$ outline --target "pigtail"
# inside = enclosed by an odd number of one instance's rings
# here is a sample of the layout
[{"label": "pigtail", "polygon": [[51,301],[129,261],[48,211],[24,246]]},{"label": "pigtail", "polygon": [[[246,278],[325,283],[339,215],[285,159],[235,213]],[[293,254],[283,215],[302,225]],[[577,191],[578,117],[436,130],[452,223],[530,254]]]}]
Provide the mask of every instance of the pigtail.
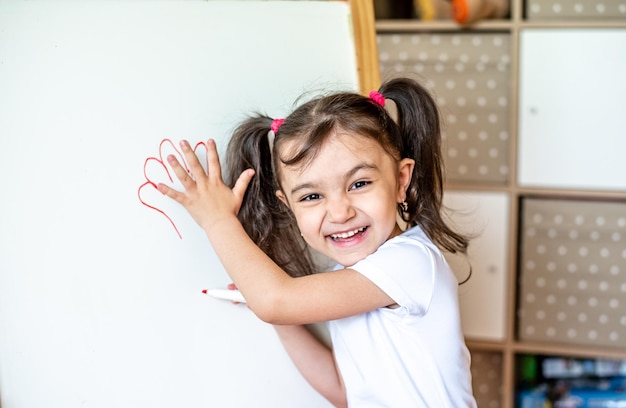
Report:
[{"label": "pigtail", "polygon": [[272,165],[272,153],[270,149],[269,132],[272,125],[272,118],[259,114],[246,120],[235,130],[227,148],[226,155],[227,172],[225,182],[232,188],[240,174],[245,170],[251,168],[255,170],[255,175],[252,179],[245,194],[238,216],[246,232],[256,245],[284,270],[293,277],[311,274],[314,270],[307,247],[298,230],[292,213],[276,196],[277,184]]},{"label": "pigtail", "polygon": [[411,225],[420,225],[430,238],[445,250],[454,253],[458,252],[466,253],[469,242],[467,238],[453,230],[446,224],[441,215],[444,181],[439,112],[435,102],[427,90],[416,82],[410,79],[398,78],[389,81],[382,85],[380,93],[395,102],[398,112],[397,123],[402,140],[402,157],[412,158],[416,161],[411,183],[407,191],[407,210],[402,212],[403,219]]}]

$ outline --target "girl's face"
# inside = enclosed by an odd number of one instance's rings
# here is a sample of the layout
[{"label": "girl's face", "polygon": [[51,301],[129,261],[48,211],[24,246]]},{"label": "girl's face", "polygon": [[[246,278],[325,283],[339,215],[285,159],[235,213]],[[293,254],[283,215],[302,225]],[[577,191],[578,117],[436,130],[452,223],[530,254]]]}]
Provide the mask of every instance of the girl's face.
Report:
[{"label": "girl's face", "polygon": [[[305,241],[313,248],[344,266],[348,267],[376,251],[385,241],[401,232],[396,220],[397,214],[397,204],[405,199],[414,164],[413,159],[402,159],[399,163],[374,140],[356,134],[335,133],[326,140],[315,158],[308,165],[284,167],[280,169],[282,190],[277,191],[277,195],[293,212]],[[291,148],[298,148],[294,143],[286,143],[282,150],[289,153]]]}]

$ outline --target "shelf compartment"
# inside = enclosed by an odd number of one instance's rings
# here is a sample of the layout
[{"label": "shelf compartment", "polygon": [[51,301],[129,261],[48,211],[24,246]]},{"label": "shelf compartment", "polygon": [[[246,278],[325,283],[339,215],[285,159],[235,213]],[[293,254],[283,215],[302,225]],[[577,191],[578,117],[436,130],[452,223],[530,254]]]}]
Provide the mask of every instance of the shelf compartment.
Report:
[{"label": "shelf compartment", "polygon": [[626,108],[623,102],[623,96],[626,92],[626,52],[626,29],[525,29],[520,32],[520,87],[518,151],[518,182],[523,187],[626,191],[626,161],[623,156],[626,146],[623,130],[626,126]]},{"label": "shelf compartment", "polygon": [[472,381],[473,391],[478,407],[500,407],[502,399],[502,377],[503,363],[502,354],[497,352],[481,351],[472,350],[472,361],[471,365]]},{"label": "shelf compartment", "polygon": [[442,117],[444,144],[444,157],[449,182],[471,182],[496,185],[505,185],[509,179],[510,171],[509,157],[510,139],[510,71],[511,57],[510,34],[496,33],[477,33],[466,34],[441,32],[443,33],[379,33],[377,37],[379,50],[381,73],[383,80],[395,77],[413,77],[425,85],[437,100]]},{"label": "shelf compartment", "polygon": [[622,0],[605,0],[600,2],[596,0],[527,0],[525,3],[525,15],[528,20],[582,20],[597,19],[601,20],[612,19],[622,19],[626,18],[626,1]]},{"label": "shelf compartment", "polygon": [[[463,331],[467,339],[502,342],[506,339],[507,303],[506,290],[509,281],[507,252],[509,231],[508,227],[509,209],[509,200],[508,195],[501,193],[445,191],[444,202],[447,216],[454,228],[471,237],[467,256],[447,253],[446,257],[460,282],[466,281],[459,286],[459,299]],[[469,277],[470,266],[472,271]]]},{"label": "shelf compartment", "polygon": [[518,336],[521,341],[552,343],[599,347],[623,348],[626,343],[626,284],[624,278],[626,271],[626,203],[594,201],[550,199],[526,197],[521,199],[520,236],[518,326]]}]

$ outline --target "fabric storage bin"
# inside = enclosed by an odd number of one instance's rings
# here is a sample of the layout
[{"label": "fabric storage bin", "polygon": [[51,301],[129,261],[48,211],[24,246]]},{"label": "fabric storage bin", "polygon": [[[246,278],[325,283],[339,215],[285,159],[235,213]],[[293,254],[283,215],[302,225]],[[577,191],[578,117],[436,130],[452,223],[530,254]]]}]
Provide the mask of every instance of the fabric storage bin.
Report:
[{"label": "fabric storage bin", "polygon": [[472,357],[471,362],[472,384],[475,399],[479,407],[496,407],[500,406],[502,395],[502,369],[503,359],[502,354],[498,352],[482,351],[474,351],[470,352]]},{"label": "fabric storage bin", "polygon": [[448,181],[456,182],[474,182],[503,185],[509,179],[510,75],[510,35],[503,33],[379,33],[377,37],[382,80],[397,77],[412,77],[426,85],[436,99],[441,113],[444,143],[443,150]]},{"label": "fabric storage bin", "polygon": [[601,1],[595,0],[527,0],[525,5],[526,19],[531,20],[567,20],[596,19],[615,19],[626,18],[626,0],[605,0]]},{"label": "fabric storage bin", "polygon": [[521,340],[625,348],[626,341],[626,203],[523,198],[521,203],[519,279],[520,291],[518,315],[518,335]]}]

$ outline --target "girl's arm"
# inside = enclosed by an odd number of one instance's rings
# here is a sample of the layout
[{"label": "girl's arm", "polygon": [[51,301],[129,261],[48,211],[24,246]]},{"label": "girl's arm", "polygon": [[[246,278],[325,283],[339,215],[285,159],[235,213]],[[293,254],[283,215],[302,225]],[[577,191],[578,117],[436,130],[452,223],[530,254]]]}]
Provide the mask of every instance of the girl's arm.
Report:
[{"label": "girl's arm", "polygon": [[346,393],[341,376],[337,368],[332,351],[312,334],[306,326],[300,325],[274,325],[275,329],[285,349],[299,371],[310,385],[336,407],[347,407]]},{"label": "girl's arm", "polygon": [[237,217],[247,187],[255,172],[251,169],[243,172],[231,190],[222,180],[220,164],[214,140],[208,140],[207,145],[207,173],[186,141],[181,142],[181,148],[190,170],[190,174],[181,166],[175,156],[168,156],[168,161],[184,188],[185,192],[179,192],[163,184],[159,184],[159,190],[185,207],[195,220],[205,231],[215,252],[226,270],[246,299],[249,308],[261,319],[271,324],[304,324],[337,319],[362,313],[392,304],[392,299],[369,280],[356,271],[347,269],[326,273],[320,273],[297,278],[292,278],[259,249],[248,236]]}]

